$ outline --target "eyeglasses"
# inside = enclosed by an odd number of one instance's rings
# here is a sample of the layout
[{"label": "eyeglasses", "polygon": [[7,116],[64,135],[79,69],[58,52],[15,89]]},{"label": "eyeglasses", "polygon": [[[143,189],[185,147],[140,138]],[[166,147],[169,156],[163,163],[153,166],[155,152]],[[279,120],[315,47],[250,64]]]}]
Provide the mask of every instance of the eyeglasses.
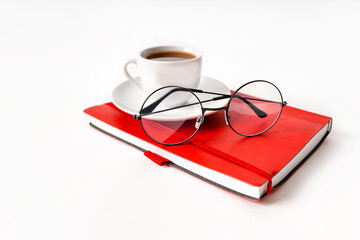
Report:
[{"label": "eyeglasses", "polygon": [[[270,129],[276,123],[280,116],[283,108],[288,103],[283,100],[281,92],[275,85],[270,82],[263,80],[255,80],[245,84],[240,87],[232,94],[225,94],[181,87],[177,86],[170,86],[159,88],[147,97],[142,106],[139,115],[134,115],[133,118],[141,121],[141,126],[149,138],[158,143],[166,145],[177,145],[185,142],[192,138],[198,131],[204,120],[204,115],[220,110],[225,110],[225,120],[227,125],[237,134],[248,137],[260,135]],[[220,101],[225,99],[229,99],[227,103],[220,107],[211,108],[202,106],[214,101]],[[209,98],[201,101],[195,93],[204,94]]]}]

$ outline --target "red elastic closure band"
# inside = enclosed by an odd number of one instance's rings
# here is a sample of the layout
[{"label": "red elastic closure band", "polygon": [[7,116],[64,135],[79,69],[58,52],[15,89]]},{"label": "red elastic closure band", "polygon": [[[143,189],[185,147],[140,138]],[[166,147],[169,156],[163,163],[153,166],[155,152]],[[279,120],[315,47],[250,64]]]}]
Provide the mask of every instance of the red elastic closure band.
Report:
[{"label": "red elastic closure band", "polygon": [[197,141],[191,141],[189,142],[208,151],[212,152],[212,153],[229,160],[252,171],[261,175],[267,178],[268,180],[267,189],[266,191],[267,195],[271,193],[272,187],[272,179],[271,175],[261,169],[258,168],[248,163],[241,160],[242,159],[237,158],[219,150],[207,145]]},{"label": "red elastic closure band", "polygon": [[144,154],[145,156],[160,166],[162,166],[170,162],[169,160],[161,156],[150,151],[145,151]]}]

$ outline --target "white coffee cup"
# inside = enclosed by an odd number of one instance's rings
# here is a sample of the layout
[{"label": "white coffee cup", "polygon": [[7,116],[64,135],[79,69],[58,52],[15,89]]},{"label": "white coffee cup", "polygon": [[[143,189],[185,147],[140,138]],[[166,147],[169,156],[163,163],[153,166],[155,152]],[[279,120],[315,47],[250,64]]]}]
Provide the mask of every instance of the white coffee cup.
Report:
[{"label": "white coffee cup", "polygon": [[[189,47],[179,46],[158,46],[156,47],[149,48],[140,52],[137,59],[129,59],[124,67],[124,72],[128,79],[134,83],[146,93],[150,94],[159,88],[166,86],[180,86],[188,88],[197,88],[199,84],[201,76],[202,53]],[[132,76],[128,71],[129,64],[134,64],[138,67],[139,76],[137,77]]]}]

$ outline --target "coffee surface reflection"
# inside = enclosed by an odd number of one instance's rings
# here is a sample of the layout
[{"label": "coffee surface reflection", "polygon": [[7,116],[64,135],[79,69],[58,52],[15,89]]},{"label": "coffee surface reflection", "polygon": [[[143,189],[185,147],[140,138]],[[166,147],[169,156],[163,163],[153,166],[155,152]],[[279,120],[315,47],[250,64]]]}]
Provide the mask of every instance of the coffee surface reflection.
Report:
[{"label": "coffee surface reflection", "polygon": [[195,58],[196,56],[190,53],[173,51],[165,51],[161,52],[155,52],[150,54],[145,57],[147,59],[159,61],[181,61],[189,59]]}]

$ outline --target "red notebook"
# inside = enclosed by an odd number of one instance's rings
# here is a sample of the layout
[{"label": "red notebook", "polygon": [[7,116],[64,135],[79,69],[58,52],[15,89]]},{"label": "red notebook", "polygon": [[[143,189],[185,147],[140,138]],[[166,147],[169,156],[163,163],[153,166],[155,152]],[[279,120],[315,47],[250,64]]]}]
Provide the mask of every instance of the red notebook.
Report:
[{"label": "red notebook", "polygon": [[301,166],[320,145],[331,130],[332,118],[288,106],[284,107],[281,117],[275,125],[264,134],[254,137],[243,137],[233,132],[224,120],[224,113],[220,111],[206,117],[204,122],[197,134],[190,140],[180,145],[172,146],[161,145],[153,141],[144,133],[139,121],[132,118],[132,116],[120,110],[111,103],[107,103],[89,108],[83,111],[90,116],[90,125],[104,133],[116,138],[144,152],[145,155],[159,165],[167,165],[175,167],[230,192],[252,200],[261,200],[285,181]]}]

